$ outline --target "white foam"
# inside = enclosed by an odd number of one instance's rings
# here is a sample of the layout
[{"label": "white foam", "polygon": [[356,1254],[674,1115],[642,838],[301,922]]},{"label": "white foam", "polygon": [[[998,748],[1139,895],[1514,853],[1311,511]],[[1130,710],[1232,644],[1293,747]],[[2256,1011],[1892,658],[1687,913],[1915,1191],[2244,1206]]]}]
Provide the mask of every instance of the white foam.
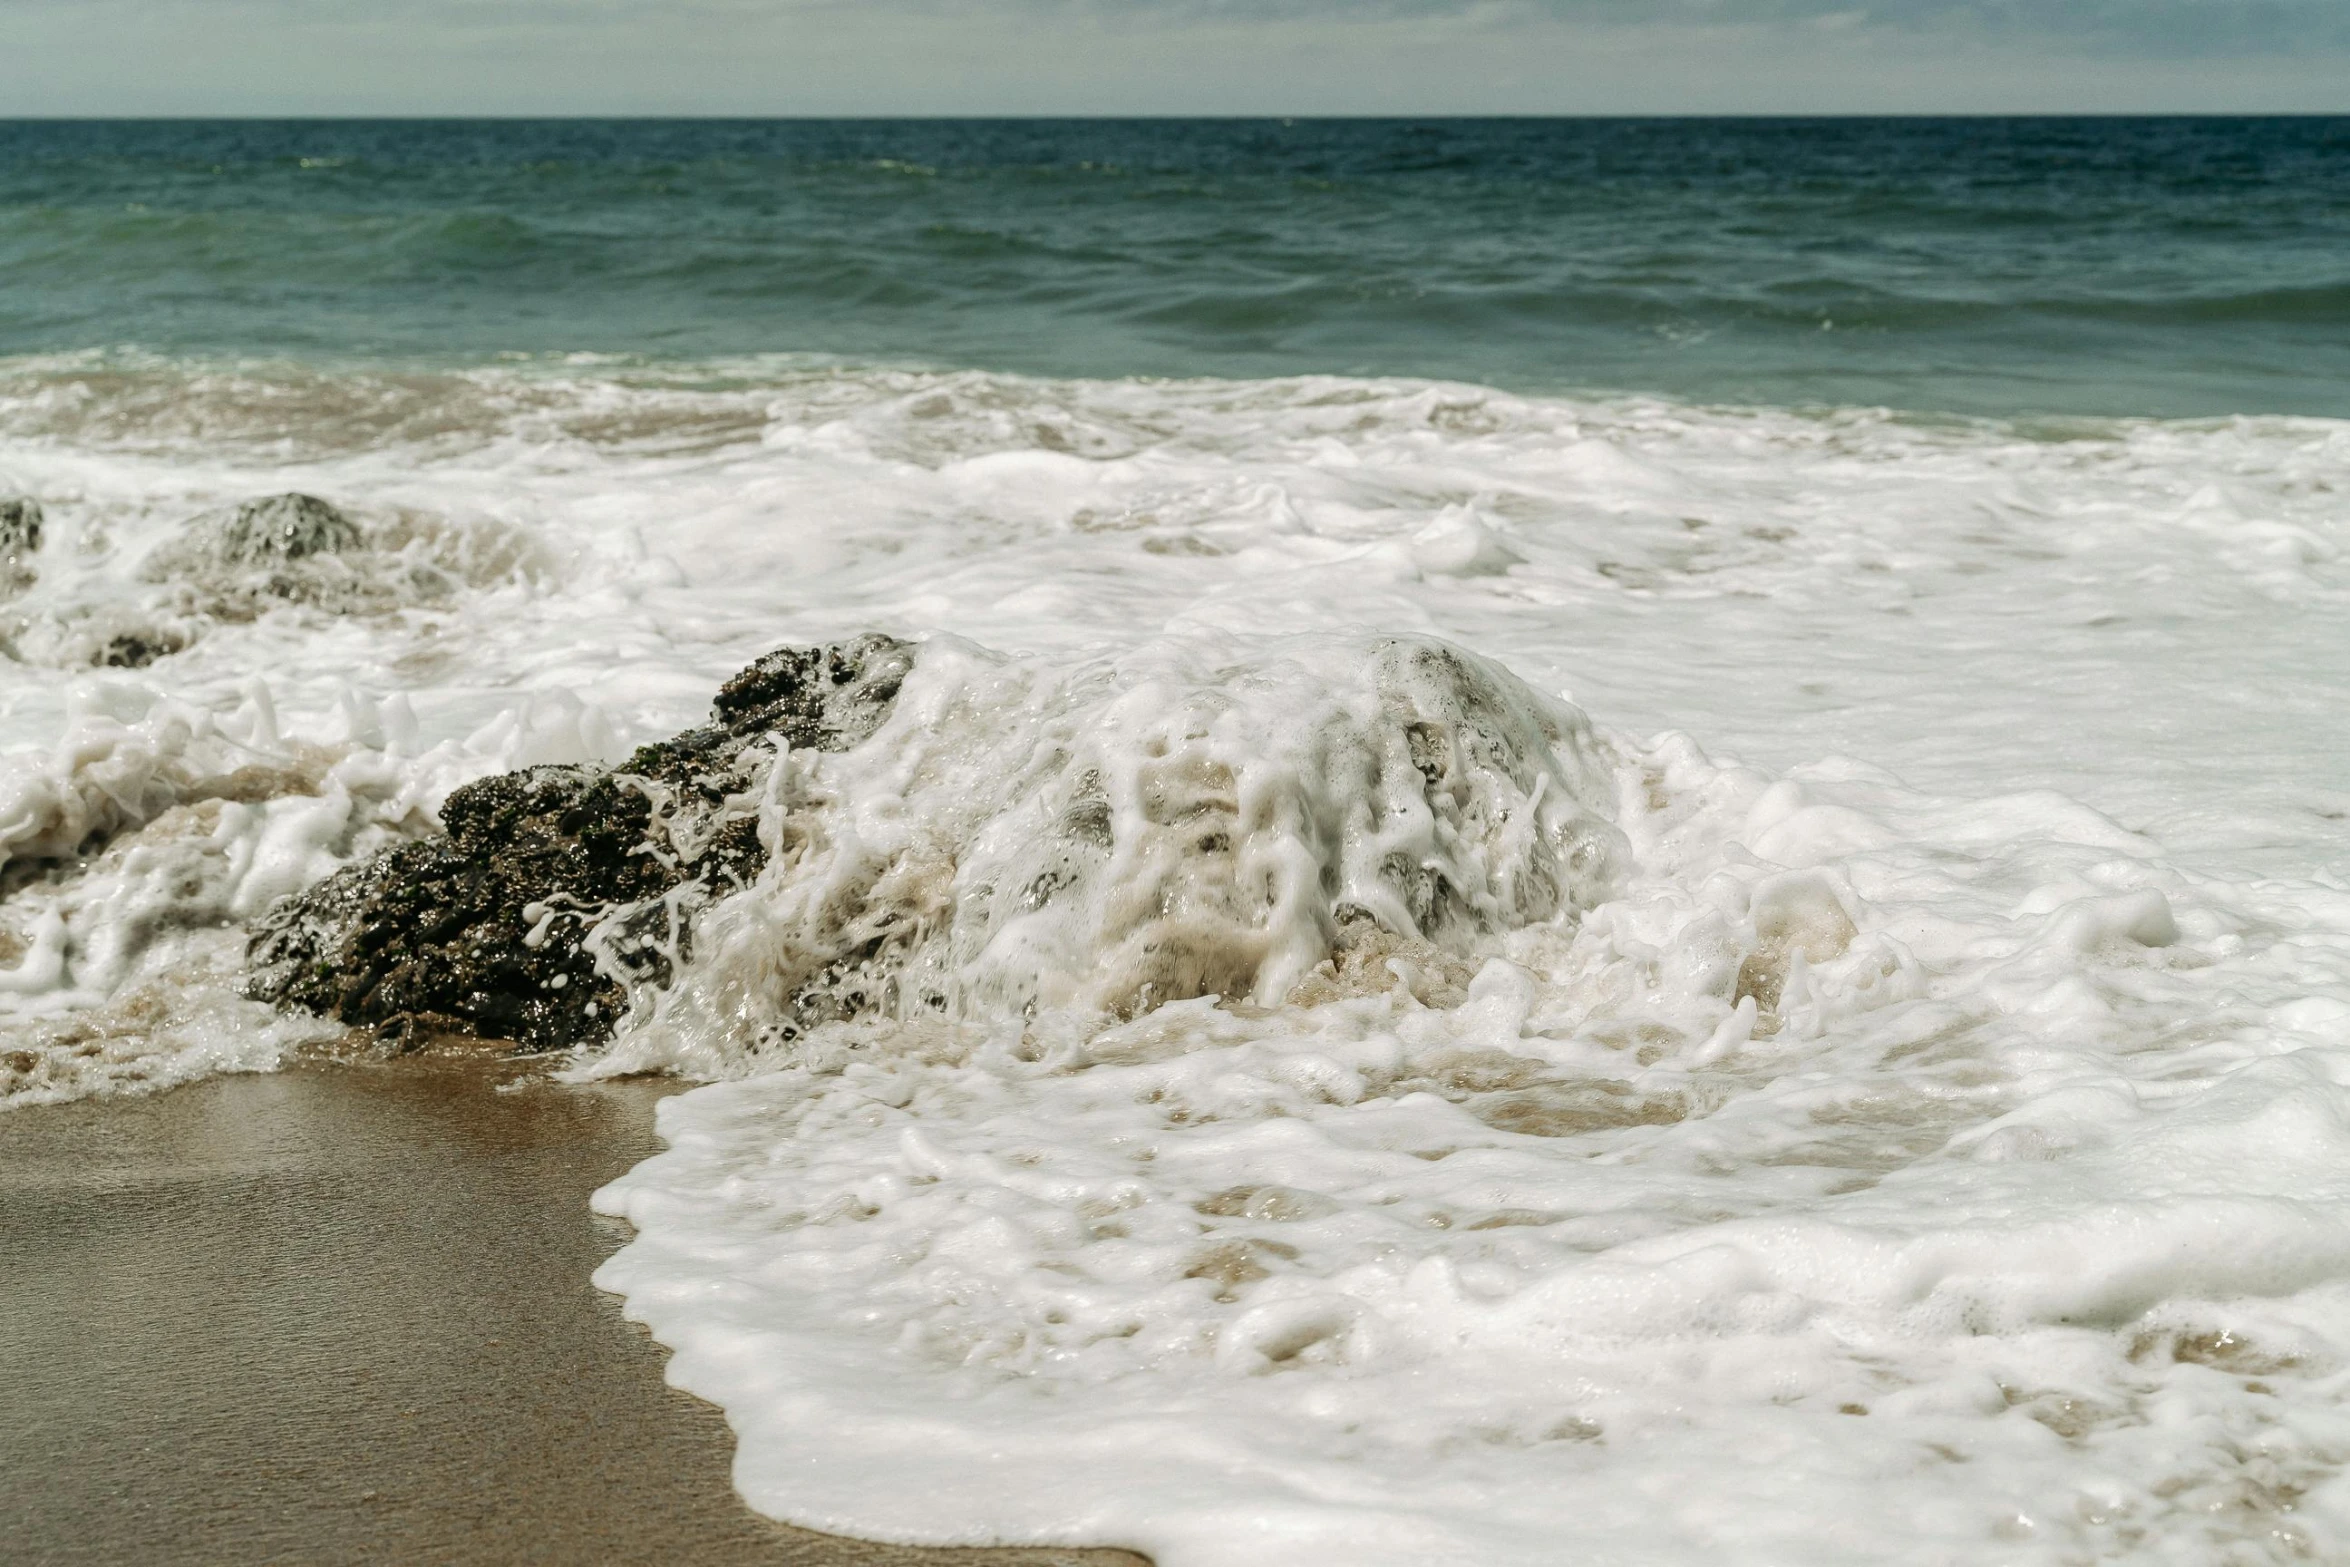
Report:
[{"label": "white foam", "polygon": [[736,1481],[758,1507],[807,1523],[914,1540],[1114,1540],[1183,1563],[1630,1561],[2325,1559],[2350,1543],[2335,1476],[2350,1450],[2331,1408],[2350,1366],[2350,1054],[2335,1012],[2297,1013],[2314,981],[2340,1004],[2346,901],[2338,891],[2200,884],[2081,836],[2078,807],[2010,805],[2006,839],[1969,845],[1983,815],[1872,782],[1858,793],[1715,767],[1679,741],[1620,760],[1629,880],[1595,909],[1561,909],[1475,944],[1465,987],[1311,977],[1278,1006],[1179,1002],[1123,1023],[1073,1015],[818,1028],[750,1076],[663,1105],[663,1153],[597,1196],[640,1233],[597,1277],[676,1350],[671,1379],[726,1406],[742,1440]]},{"label": "white foam", "polygon": [[664,1069],[719,1076],[769,1059],[823,1020],[1015,1020],[1046,1015],[1133,1017],[1202,994],[1277,1005],[1353,930],[1406,936],[1437,952],[1464,953],[1500,933],[1575,914],[1606,898],[1620,869],[1612,782],[1585,717],[1463,651],[1423,639],[1299,639],[1250,649],[1230,638],[1190,638],[1078,664],[1006,659],[944,640],[925,647],[881,732],[849,754],[787,753],[770,772],[760,829],[770,857],[757,883],[700,922],[686,980],[648,994],[599,1073]]},{"label": "white foam", "polygon": [[[586,360],[430,378],[32,361],[0,368],[0,489],[40,495],[49,518],[14,624],[67,629],[152,607],[138,564],[196,513],[283,489],[521,550],[435,595],[269,603],[241,620],[204,601],[190,646],[125,679],[45,655],[0,669],[0,830],[51,855],[100,824],[117,847],[10,893],[0,919],[72,934],[0,966],[40,1052],[48,1098],[107,1086],[57,1051],[149,1061],[153,1080],[274,1060],[275,1037],[225,996],[240,909],[418,822],[452,783],[497,765],[603,755],[692,721],[723,677],[773,645],[877,629],[929,639],[892,723],[853,754],[786,756],[764,803],[775,863],[707,922],[673,992],[646,998],[601,1070],[657,1064],[726,1079],[664,1104],[668,1149],[601,1196],[640,1232],[599,1277],[678,1351],[672,1375],[728,1409],[753,1505],[799,1522],[900,1539],[1125,1542],[1186,1562],[2277,1562],[2350,1555],[2340,1402],[2350,1366],[2350,896],[2338,749],[2349,425],[2316,420],[1998,424],[1556,399],[1406,382],[1070,383],[754,361],[675,375]],[[1465,716],[1504,741],[1444,816],[1397,725]],[[1347,822],[1390,823],[1482,912],[1426,927]],[[1400,682],[1377,651],[1437,639],[1471,654],[1473,701]],[[1534,845],[1605,844],[1606,875],[1526,899]],[[1203,909],[1211,954],[1173,984],[1141,949]],[[1305,958],[1385,888],[1389,929],[1321,968]],[[1180,810],[1152,812],[1151,776],[1193,767]],[[249,764],[301,782],[245,795],[216,783]]]},{"label": "white foam", "polygon": [[116,679],[80,689],[72,728],[51,753],[18,755],[0,779],[0,1021],[0,1105],[55,1102],[95,1093],[164,1087],[215,1071],[268,1069],[289,1046],[335,1033],[312,1020],[282,1018],[241,998],[243,926],[279,898],[390,842],[436,829],[437,798],[487,760],[446,744],[424,758],[383,751],[380,715],[354,707],[356,727],[373,730],[374,746],[282,738],[265,684],[229,713],[191,707],[134,681]]}]

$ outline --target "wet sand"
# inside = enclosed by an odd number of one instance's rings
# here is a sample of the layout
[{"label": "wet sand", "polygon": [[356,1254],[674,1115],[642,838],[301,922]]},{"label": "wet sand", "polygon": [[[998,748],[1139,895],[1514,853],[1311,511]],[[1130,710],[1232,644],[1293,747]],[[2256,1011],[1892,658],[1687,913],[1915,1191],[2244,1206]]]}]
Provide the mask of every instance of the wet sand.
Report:
[{"label": "wet sand", "polygon": [[664,1352],[586,1281],[627,1232],[587,1212],[588,1193],[651,1151],[656,1084],[495,1087],[519,1074],[504,1064],[446,1057],[401,1063],[303,1066],[276,1075],[217,1079],[155,1097],[0,1114],[0,1554],[15,1563],[340,1562],[671,1562],[852,1567],[1145,1567],[1122,1551],[906,1551],[790,1530],[749,1513],[727,1482],[733,1442],[718,1411],[662,1383]]}]

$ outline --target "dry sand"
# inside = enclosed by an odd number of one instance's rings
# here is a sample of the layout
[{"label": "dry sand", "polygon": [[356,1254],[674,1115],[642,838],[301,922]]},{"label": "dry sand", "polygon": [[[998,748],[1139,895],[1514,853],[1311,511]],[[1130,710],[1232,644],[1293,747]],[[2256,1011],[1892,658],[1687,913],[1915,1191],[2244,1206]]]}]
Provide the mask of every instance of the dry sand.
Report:
[{"label": "dry sand", "polygon": [[729,1487],[732,1440],[718,1411],[663,1385],[661,1350],[586,1280],[626,1231],[587,1213],[588,1192],[652,1151],[653,1084],[569,1088],[534,1080],[501,1094],[514,1066],[445,1056],[387,1064],[305,1065],[274,1075],[213,1080],[159,1096],[0,1114],[0,1556],[13,1563],[556,1562],[790,1563],[800,1567],[1146,1567],[1125,1553],[1052,1550],[929,1552],[878,1547],[784,1528],[749,1513]]}]

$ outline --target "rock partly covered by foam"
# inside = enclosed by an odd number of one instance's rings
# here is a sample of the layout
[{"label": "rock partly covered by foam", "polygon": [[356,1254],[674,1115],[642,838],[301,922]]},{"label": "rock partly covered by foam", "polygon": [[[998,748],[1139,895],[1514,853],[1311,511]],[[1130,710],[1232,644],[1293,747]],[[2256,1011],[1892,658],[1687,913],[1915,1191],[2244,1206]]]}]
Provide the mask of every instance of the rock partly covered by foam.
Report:
[{"label": "rock partly covered by foam", "polygon": [[[549,560],[527,530],[489,517],[455,518],[399,507],[373,507],[363,518],[317,496],[287,492],[189,516],[134,563],[135,588],[101,569],[25,610],[0,615],[0,657],[53,668],[102,667],[140,668],[189,649],[224,624],[242,624],[280,613],[363,617],[447,604],[470,589],[542,583]],[[33,583],[30,567],[20,564],[11,579],[9,545],[0,536],[0,599]]]},{"label": "rock partly covered by foam", "polygon": [[174,539],[155,550],[141,565],[141,574],[151,581],[176,581],[191,578],[253,577],[265,584],[274,576],[279,596],[298,597],[301,582],[335,557],[361,549],[365,538],[357,523],[332,503],[308,494],[288,493],[252,500],[194,517]]},{"label": "rock partly covered by foam", "polygon": [[602,1069],[723,1076],[766,1054],[795,1051],[826,1027],[895,1018],[1019,1026],[1038,1018],[1131,1018],[1203,995],[1269,1008],[1402,985],[1426,999],[1464,983],[1518,931],[1569,925],[1614,894],[1631,852],[1613,818],[1623,783],[1620,760],[1581,712],[1470,652],[1424,637],[1255,639],[1206,634],[1078,658],[1001,655],[943,636],[926,643],[893,717],[866,743],[838,756],[795,751],[774,764],[761,828],[777,858],[747,893],[717,901],[695,924],[692,961],[646,992]]},{"label": "rock partly covered by foam", "polygon": [[334,504],[304,493],[287,493],[252,500],[198,520],[190,529],[187,542],[223,564],[264,568],[323,554],[337,554],[359,547],[363,538],[357,525]]},{"label": "rock partly covered by foam", "polygon": [[19,656],[33,662],[138,668],[187,649],[219,623],[245,623],[289,606],[336,614],[378,613],[446,601],[468,583],[494,579],[518,564],[510,550],[479,558],[457,529],[419,525],[419,519],[403,513],[365,528],[336,504],[308,494],[285,492],[196,515],[138,563],[138,577],[162,590],[79,614],[0,629]]},{"label": "rock partly covered by foam", "polygon": [[39,502],[30,496],[0,497],[0,559],[19,559],[39,550],[43,536],[44,511]]},{"label": "rock partly covered by foam", "polygon": [[450,795],[441,812],[447,837],[398,846],[274,907],[252,935],[249,989],[256,997],[362,1025],[475,1033],[545,1050],[604,1038],[626,1001],[621,977],[661,979],[686,949],[693,915],[712,898],[748,881],[766,861],[758,830],[760,780],[778,738],[796,748],[844,751],[870,736],[887,716],[913,660],[909,644],[871,634],[845,643],[778,650],[739,674],[719,692],[711,723],[639,750],[617,769],[546,765],[481,780]]},{"label": "rock partly covered by foam", "polygon": [[29,496],[0,497],[0,595],[12,594],[30,585],[35,578],[29,558],[39,550],[42,541],[44,514],[39,502]]}]

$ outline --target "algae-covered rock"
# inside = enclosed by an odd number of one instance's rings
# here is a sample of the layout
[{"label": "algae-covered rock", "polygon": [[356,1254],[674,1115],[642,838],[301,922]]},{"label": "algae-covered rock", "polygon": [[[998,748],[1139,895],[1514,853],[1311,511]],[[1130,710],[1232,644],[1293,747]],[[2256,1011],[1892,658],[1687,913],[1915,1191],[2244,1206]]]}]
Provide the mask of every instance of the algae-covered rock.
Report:
[{"label": "algae-covered rock", "polygon": [[757,874],[767,857],[757,831],[757,789],[777,737],[800,749],[848,750],[884,722],[913,659],[909,644],[871,634],[845,643],[778,650],[736,676],[718,695],[712,723],[639,750],[617,769],[546,765],[484,779],[453,792],[441,810],[447,837],[397,846],[273,907],[251,937],[249,992],[359,1025],[476,1033],[540,1051],[605,1038],[626,1000],[616,973],[659,981],[689,946],[694,912]]}]

